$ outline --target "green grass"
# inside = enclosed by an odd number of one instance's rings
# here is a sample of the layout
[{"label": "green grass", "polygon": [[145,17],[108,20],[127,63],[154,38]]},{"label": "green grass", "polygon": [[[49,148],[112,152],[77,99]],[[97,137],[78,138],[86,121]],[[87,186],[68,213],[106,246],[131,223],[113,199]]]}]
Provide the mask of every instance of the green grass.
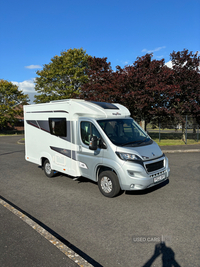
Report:
[{"label": "green grass", "polygon": [[[185,145],[185,143],[182,139],[182,133],[177,132],[173,133],[161,133],[160,136],[160,143],[159,140],[159,133],[151,132],[149,134],[154,141],[161,146],[179,145]],[[197,143],[197,134],[189,133],[187,135],[187,144],[200,144],[200,139]]]},{"label": "green grass", "polygon": [[[159,143],[159,139],[152,139],[160,146],[168,146],[181,145],[185,145],[185,142],[181,140],[173,140],[169,139],[161,140]],[[197,142],[197,141],[189,139],[187,139],[187,145],[191,145],[200,144],[200,141]]]}]

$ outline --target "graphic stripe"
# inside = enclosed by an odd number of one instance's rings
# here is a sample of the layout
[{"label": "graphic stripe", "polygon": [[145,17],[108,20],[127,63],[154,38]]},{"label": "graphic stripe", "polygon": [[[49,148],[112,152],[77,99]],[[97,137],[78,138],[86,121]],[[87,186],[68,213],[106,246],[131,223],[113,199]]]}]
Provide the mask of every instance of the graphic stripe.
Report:
[{"label": "graphic stripe", "polygon": [[52,111],[30,111],[25,113],[59,113],[57,112],[62,113],[69,113],[69,112],[62,110],[56,110]]},{"label": "graphic stripe", "polygon": [[61,148],[50,146],[50,148],[56,152],[61,154],[74,160],[76,160],[76,151],[74,151],[67,149]]}]

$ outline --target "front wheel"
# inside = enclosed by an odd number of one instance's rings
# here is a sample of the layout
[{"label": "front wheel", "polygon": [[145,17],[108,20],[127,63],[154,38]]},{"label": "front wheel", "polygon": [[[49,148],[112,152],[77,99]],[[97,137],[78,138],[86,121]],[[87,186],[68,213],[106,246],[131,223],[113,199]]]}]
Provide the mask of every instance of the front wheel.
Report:
[{"label": "front wheel", "polygon": [[98,182],[98,186],[101,193],[105,196],[110,198],[114,197],[118,195],[121,189],[120,188],[120,187],[117,175],[114,172],[110,171],[104,171],[99,175]]},{"label": "front wheel", "polygon": [[48,159],[47,158],[44,162],[43,166],[44,172],[46,176],[51,178],[52,177],[53,177],[55,173],[54,170],[51,169],[51,167],[50,163]]}]

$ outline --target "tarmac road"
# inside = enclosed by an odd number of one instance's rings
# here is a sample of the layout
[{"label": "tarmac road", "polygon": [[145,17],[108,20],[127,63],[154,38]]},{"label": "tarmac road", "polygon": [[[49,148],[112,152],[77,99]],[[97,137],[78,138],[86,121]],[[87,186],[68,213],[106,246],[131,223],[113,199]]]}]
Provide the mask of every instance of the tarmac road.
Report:
[{"label": "tarmac road", "polygon": [[[49,232],[68,245],[94,266],[132,266],[183,266],[200,267],[200,247],[199,243],[200,237],[200,198],[199,194],[200,184],[200,152],[182,153],[168,153],[171,171],[170,180],[161,185],[144,191],[136,192],[126,192],[116,198],[110,199],[101,195],[96,184],[83,178],[75,181],[65,175],[61,175],[48,179],[37,165],[29,163],[24,160],[24,145],[17,144],[18,137],[0,137],[0,192],[1,198],[32,219]],[[75,263],[18,217],[12,213],[2,205],[0,205],[0,254],[0,266],[76,266]]]}]

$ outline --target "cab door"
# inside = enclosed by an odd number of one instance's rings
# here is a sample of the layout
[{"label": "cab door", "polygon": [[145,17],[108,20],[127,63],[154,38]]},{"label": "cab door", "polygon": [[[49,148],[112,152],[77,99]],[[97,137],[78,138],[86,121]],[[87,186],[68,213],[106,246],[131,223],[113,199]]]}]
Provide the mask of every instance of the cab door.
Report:
[{"label": "cab door", "polygon": [[[79,123],[79,135],[78,133],[79,139],[78,141],[79,145],[79,149],[77,155],[77,159],[78,157],[80,171],[82,176],[86,177],[92,180],[96,180],[96,168],[102,163],[104,154],[104,149],[102,145],[102,139],[100,134],[95,125],[91,121],[87,120],[80,120]],[[97,150],[90,150],[89,148],[89,144],[91,136],[96,136],[98,141],[98,146]]]}]

